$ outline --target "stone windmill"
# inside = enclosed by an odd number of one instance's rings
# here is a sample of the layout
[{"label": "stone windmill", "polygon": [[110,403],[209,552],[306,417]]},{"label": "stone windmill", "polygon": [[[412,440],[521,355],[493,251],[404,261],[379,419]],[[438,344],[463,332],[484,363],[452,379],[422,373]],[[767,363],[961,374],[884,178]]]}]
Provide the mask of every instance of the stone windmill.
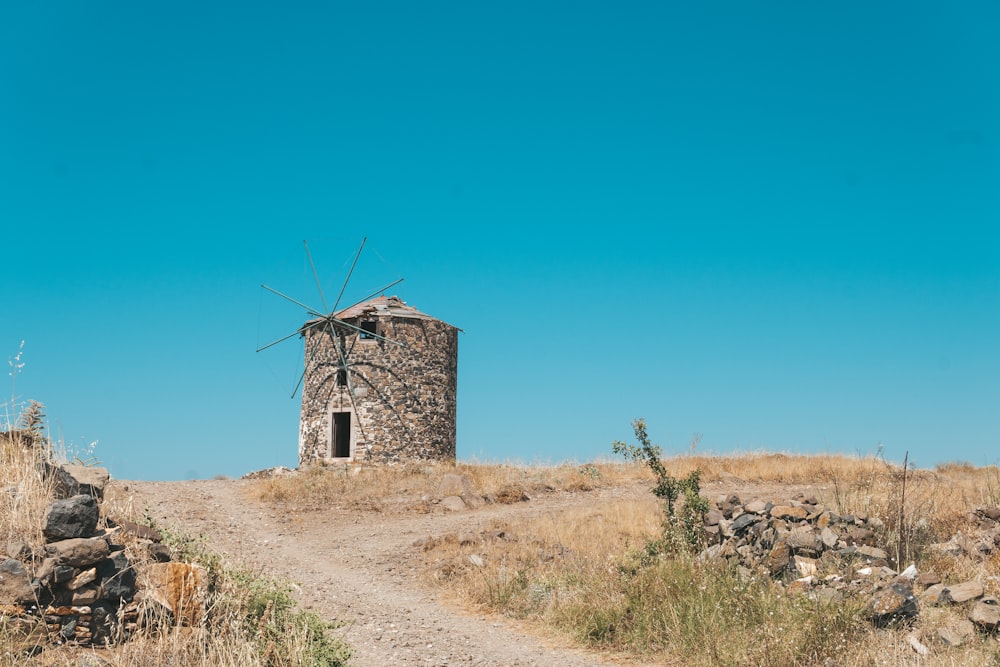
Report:
[{"label": "stone windmill", "polygon": [[360,461],[389,463],[409,461],[455,461],[456,448],[458,328],[419,311],[395,296],[384,296],[384,292],[402,281],[395,281],[345,309],[338,306],[363,249],[363,240],[333,308],[328,308],[307,244],[306,250],[324,308],[318,311],[263,284],[263,288],[303,307],[309,319],[293,333],[261,347],[258,352],[299,334],[304,340],[304,370],[292,396],[302,387],[299,439],[299,466]]}]

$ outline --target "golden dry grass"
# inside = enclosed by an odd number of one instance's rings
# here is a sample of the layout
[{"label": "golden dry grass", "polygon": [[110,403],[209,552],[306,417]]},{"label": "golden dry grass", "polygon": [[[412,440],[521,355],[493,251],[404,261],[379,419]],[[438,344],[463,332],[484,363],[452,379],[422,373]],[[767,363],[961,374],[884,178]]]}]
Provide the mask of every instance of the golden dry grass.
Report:
[{"label": "golden dry grass", "polygon": [[528,496],[556,491],[589,491],[597,488],[624,484],[640,479],[652,479],[644,470],[636,466],[607,463],[577,465],[539,466],[493,465],[462,463],[455,465],[440,464],[385,466],[346,465],[306,468],[294,474],[257,480],[250,485],[247,494],[264,502],[289,505],[301,510],[317,510],[332,507],[379,511],[398,510],[426,511],[426,501],[440,498],[445,476],[458,474],[465,477],[474,493],[496,502],[513,502],[523,499],[522,492]]},{"label": "golden dry grass", "polygon": [[0,545],[5,546],[13,541],[25,542],[34,549],[44,544],[42,532],[45,514],[53,497],[52,483],[46,479],[42,465],[42,454],[31,437],[17,431],[0,434]]},{"label": "golden dry grass", "polygon": [[[212,584],[209,609],[199,627],[173,627],[136,635],[119,646],[96,651],[92,649],[51,647],[32,657],[32,647],[45,640],[45,632],[37,627],[27,639],[17,621],[8,621],[0,614],[0,666],[79,667],[87,654],[96,654],[117,667],[293,667],[301,665],[341,665],[347,657],[346,646],[327,634],[325,624],[315,615],[298,612],[282,583],[228,565],[218,556],[202,549],[198,542],[179,534],[172,536],[175,553],[208,565]],[[42,553],[44,516],[54,498],[54,488],[41,463],[51,456],[51,443],[17,431],[0,433],[0,551],[11,541],[24,541],[36,554]],[[111,490],[102,506],[102,513],[142,523],[144,519],[133,506],[131,496]],[[131,563],[136,567],[140,588],[145,581],[144,567],[151,557],[135,537],[120,533],[115,539],[124,545]],[[23,613],[10,607],[4,614]]]},{"label": "golden dry grass", "polygon": [[[506,539],[485,538],[478,541],[452,534],[424,541],[424,557],[428,579],[451,599],[463,604],[527,620],[543,632],[562,632],[578,641],[629,659],[652,660],[665,664],[720,665],[766,664],[881,665],[1000,665],[1000,643],[981,635],[959,648],[945,648],[936,630],[963,619],[967,610],[931,607],[913,629],[877,630],[870,626],[858,601],[832,608],[783,597],[762,582],[748,586],[730,573],[684,561],[667,561],[637,577],[623,576],[622,565],[660,530],[659,506],[651,494],[643,500],[606,498],[594,506],[573,508],[512,524],[495,524]],[[839,512],[866,515],[878,524],[885,548],[952,583],[974,579],[984,581],[988,593],[1000,594],[1000,553],[984,560],[963,556],[944,556],[926,548],[929,543],[946,540],[958,530],[973,531],[976,525],[969,515],[978,507],[997,506],[998,468],[948,464],[929,470],[906,470],[903,512],[903,469],[877,458],[756,453],[731,457],[682,456],[664,461],[672,475],[680,477],[697,468],[719,490],[764,486],[777,495],[783,487],[819,487],[820,501]],[[652,481],[639,466],[604,464],[594,486],[635,485]],[[908,641],[911,634],[933,649],[931,656],[919,657]]]}]

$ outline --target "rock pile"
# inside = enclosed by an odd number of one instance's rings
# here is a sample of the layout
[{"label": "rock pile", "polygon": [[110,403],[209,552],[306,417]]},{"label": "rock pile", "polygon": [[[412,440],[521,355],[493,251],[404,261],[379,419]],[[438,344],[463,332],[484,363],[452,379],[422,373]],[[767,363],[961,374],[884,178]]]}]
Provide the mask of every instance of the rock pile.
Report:
[{"label": "rock pile", "polygon": [[[995,597],[985,595],[983,582],[973,581],[947,585],[931,573],[920,574],[912,565],[901,572],[891,569],[889,554],[876,544],[882,523],[874,518],[856,515],[840,515],[820,504],[816,498],[801,495],[789,500],[774,502],[755,499],[744,503],[736,494],[717,497],[705,518],[705,528],[709,544],[698,557],[705,560],[722,559],[733,562],[744,572],[763,572],[783,586],[788,594],[802,594],[819,599],[835,601],[858,595],[867,595],[869,615],[876,626],[883,626],[908,622],[917,617],[922,606],[966,605],[970,626],[941,640],[950,646],[961,642],[957,637],[972,628],[991,633],[1000,629],[1000,605]],[[945,554],[985,558],[1000,549],[1000,508],[984,508],[970,517],[974,530],[967,535],[959,534],[947,542],[929,546]]]},{"label": "rock pile", "polygon": [[[102,646],[124,640],[155,614],[178,622],[198,622],[206,577],[197,566],[171,562],[171,553],[154,529],[128,522],[103,521],[106,527],[100,527],[100,503],[108,477],[105,469],[62,465],[54,475],[55,487],[59,497],[48,509],[42,533],[47,543],[39,550],[19,541],[6,545],[6,558],[0,558],[0,624],[15,630],[29,645],[64,644],[83,646]],[[146,581],[145,590],[139,590],[135,565],[127,554],[123,542],[126,535],[135,547],[145,547],[143,576]]]}]

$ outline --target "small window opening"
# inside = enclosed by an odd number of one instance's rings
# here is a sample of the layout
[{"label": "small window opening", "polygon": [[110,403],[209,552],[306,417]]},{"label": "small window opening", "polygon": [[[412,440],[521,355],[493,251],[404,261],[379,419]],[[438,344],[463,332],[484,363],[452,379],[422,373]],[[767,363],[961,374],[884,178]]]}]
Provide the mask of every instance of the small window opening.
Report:
[{"label": "small window opening", "polygon": [[348,386],[347,370],[343,368],[338,369],[336,377],[336,384],[341,387]]},{"label": "small window opening", "polygon": [[377,332],[377,321],[375,320],[360,321],[360,327],[362,330],[359,337],[363,340],[372,340],[376,338]]}]

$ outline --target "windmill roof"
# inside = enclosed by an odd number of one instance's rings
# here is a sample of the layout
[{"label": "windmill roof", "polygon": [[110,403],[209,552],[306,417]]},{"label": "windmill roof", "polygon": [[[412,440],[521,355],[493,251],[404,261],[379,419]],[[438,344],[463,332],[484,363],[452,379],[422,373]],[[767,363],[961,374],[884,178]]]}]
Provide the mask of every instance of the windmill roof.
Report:
[{"label": "windmill roof", "polygon": [[406,304],[403,300],[396,296],[380,296],[340,311],[335,314],[335,318],[344,320],[361,318],[367,315],[389,315],[395,317],[422,319],[436,319]]},{"label": "windmill roof", "polygon": [[[354,320],[363,318],[367,316],[389,316],[393,317],[441,321],[406,304],[403,300],[396,296],[380,296],[375,298],[339,311],[334,314],[334,318],[341,320]],[[317,321],[324,318],[316,318],[305,324]]]}]

